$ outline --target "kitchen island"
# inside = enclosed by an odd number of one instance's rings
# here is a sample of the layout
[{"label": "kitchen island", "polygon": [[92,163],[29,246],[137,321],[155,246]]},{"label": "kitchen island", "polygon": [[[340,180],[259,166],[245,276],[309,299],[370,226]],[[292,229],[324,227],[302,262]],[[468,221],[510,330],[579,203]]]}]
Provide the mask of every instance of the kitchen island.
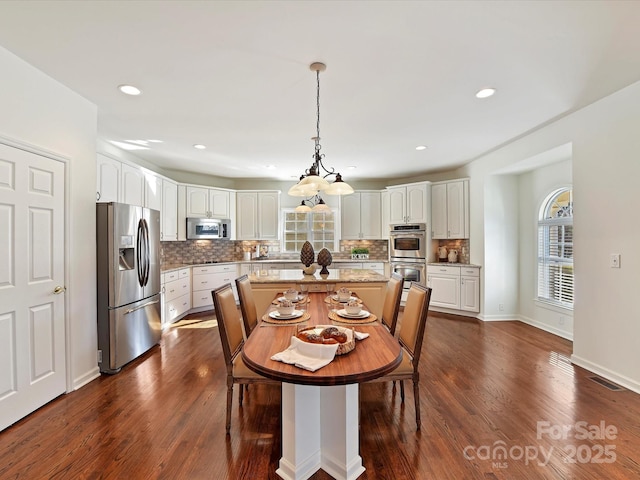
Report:
[{"label": "kitchen island", "polygon": [[300,289],[301,284],[307,286],[310,292],[320,292],[345,287],[357,294],[376,316],[381,317],[386,287],[389,278],[372,270],[360,269],[331,269],[328,275],[321,275],[317,272],[313,275],[304,275],[301,271],[289,270],[270,270],[262,272],[254,272],[248,276],[251,283],[257,311],[260,312],[264,311],[274,298],[276,294],[290,288]]}]

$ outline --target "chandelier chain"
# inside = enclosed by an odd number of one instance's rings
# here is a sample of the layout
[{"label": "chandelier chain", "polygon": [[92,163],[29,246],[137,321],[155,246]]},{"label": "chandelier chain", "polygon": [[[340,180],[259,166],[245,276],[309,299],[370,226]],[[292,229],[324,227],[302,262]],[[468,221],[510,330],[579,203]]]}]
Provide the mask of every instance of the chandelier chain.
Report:
[{"label": "chandelier chain", "polygon": [[316,121],[317,119],[316,128],[316,137],[315,141],[316,145],[315,147],[318,153],[321,147],[319,141],[320,143],[320,85],[319,76],[320,72],[316,70],[317,84],[317,91],[316,102],[317,110]]}]

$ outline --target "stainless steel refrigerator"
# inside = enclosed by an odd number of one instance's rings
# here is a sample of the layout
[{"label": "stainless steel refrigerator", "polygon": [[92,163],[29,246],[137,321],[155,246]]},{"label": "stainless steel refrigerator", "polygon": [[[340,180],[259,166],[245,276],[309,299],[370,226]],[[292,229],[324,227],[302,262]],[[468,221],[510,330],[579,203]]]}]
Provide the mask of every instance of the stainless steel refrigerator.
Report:
[{"label": "stainless steel refrigerator", "polygon": [[97,204],[97,281],[98,361],[101,373],[117,373],[121,367],[142,354],[159,342],[161,336],[160,267],[159,257],[160,215],[158,211],[136,206],[112,202]]}]

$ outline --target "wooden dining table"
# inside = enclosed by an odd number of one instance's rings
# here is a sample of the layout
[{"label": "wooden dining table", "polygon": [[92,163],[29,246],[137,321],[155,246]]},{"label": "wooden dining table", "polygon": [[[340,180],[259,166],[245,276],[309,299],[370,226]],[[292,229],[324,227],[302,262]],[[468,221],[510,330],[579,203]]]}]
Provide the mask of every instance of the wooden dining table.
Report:
[{"label": "wooden dining table", "polygon": [[[365,470],[359,452],[359,396],[358,384],[385,375],[400,364],[403,353],[398,342],[378,320],[367,324],[343,324],[330,320],[329,315],[337,306],[327,302],[327,292],[309,293],[309,301],[305,307],[309,317],[303,324],[309,326],[333,324],[369,334],[367,338],[356,341],[355,349],[343,355],[337,355],[331,363],[313,372],[295,366],[271,359],[273,355],[288,348],[301,324],[278,323],[261,321],[245,342],[242,354],[247,367],[262,375],[282,382],[282,455],[276,473],[283,479],[305,480],[321,469],[337,479],[351,480],[359,477]],[[276,306],[271,306],[265,314]]]}]

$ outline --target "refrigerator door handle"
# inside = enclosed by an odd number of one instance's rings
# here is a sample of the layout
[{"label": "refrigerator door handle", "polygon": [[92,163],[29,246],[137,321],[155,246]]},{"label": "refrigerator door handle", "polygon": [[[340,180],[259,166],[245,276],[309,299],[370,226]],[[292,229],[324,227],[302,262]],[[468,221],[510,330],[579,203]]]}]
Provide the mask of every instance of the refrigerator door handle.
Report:
[{"label": "refrigerator door handle", "polygon": [[143,273],[142,258],[143,260],[142,253],[142,244],[143,240],[142,233],[142,220],[139,220],[137,228],[136,249],[136,261],[137,265],[136,266],[139,286],[143,286]]},{"label": "refrigerator door handle", "polygon": [[147,286],[149,280],[150,266],[150,257],[149,252],[150,248],[149,233],[149,228],[146,219],[143,219],[144,232],[145,238],[145,263],[144,286]]},{"label": "refrigerator door handle", "polygon": [[136,311],[144,308],[151,305],[155,304],[159,302],[158,300],[154,300],[156,301],[151,301],[144,304],[131,309],[126,310],[124,313],[126,315],[132,313]]}]

